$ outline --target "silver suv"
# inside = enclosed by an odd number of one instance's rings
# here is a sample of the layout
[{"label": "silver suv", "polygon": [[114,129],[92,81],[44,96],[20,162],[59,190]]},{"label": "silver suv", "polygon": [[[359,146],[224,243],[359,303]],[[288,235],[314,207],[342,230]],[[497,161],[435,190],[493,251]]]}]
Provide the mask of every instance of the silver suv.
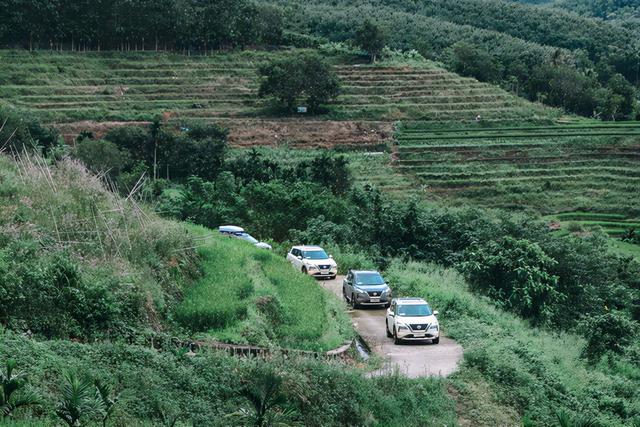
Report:
[{"label": "silver suv", "polygon": [[388,285],[379,272],[375,271],[350,270],[343,281],[343,295],[346,301],[351,304],[353,308],[357,308],[362,305],[372,305],[389,307],[392,292]]}]

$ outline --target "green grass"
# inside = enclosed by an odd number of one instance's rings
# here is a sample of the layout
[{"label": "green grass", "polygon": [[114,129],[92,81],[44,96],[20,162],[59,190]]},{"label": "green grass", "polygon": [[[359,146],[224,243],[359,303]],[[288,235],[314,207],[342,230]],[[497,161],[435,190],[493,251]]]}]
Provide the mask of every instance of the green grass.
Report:
[{"label": "green grass", "polygon": [[610,247],[615,252],[621,255],[634,257],[640,261],[640,244],[634,244],[627,242],[612,239]]},{"label": "green grass", "polygon": [[[261,52],[253,51],[222,53],[206,56],[184,56],[154,52],[122,53],[109,52],[82,54],[47,52],[32,53],[9,51],[0,51],[0,88],[0,95],[7,101],[24,108],[47,122],[64,122],[84,120],[112,121],[149,120],[155,115],[167,112],[184,117],[249,117],[270,115],[267,101],[257,99],[257,66],[266,61],[288,55],[290,51]],[[448,72],[427,61],[422,63],[363,65],[353,66],[359,59],[343,55],[328,56],[343,84],[342,94],[329,108],[328,118],[343,120],[353,119],[386,120],[409,119],[470,121],[480,112],[489,120],[556,116],[556,112],[516,97],[496,87]]]},{"label": "green grass", "polygon": [[352,329],[340,302],[316,283],[314,279],[297,272],[281,257],[240,240],[225,238],[210,230],[191,225],[191,231],[200,236],[199,252],[204,276],[185,293],[184,299],[176,311],[176,320],[202,337],[242,344],[252,344],[270,347],[284,347],[318,351],[324,351],[338,347],[353,335]]},{"label": "green grass", "polygon": [[431,265],[416,263],[396,263],[386,272],[386,276],[395,286],[394,291],[398,294],[424,297],[440,315],[440,323],[444,334],[457,340],[466,349],[460,371],[451,376],[451,383],[456,391],[460,417],[466,421],[466,425],[519,425],[525,413],[537,425],[551,426],[556,424],[556,411],[564,410],[574,417],[584,415],[603,426],[631,425],[631,421],[640,412],[640,368],[625,359],[620,358],[594,365],[583,360],[580,355],[585,342],[575,335],[531,327],[527,322],[498,309],[487,299],[472,294],[463,279],[454,271]]}]

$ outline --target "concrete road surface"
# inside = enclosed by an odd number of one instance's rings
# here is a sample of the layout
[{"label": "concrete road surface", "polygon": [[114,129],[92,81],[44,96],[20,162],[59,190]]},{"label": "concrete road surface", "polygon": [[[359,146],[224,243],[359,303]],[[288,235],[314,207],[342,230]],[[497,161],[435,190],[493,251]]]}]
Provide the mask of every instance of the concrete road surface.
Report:
[{"label": "concrete road surface", "polygon": [[[453,340],[441,335],[440,344],[434,345],[428,341],[424,342],[417,341],[395,345],[392,338],[387,338],[385,331],[385,319],[386,309],[367,307],[350,311],[356,330],[365,341],[371,350],[385,359],[385,364],[382,369],[373,373],[373,375],[379,375],[397,369],[405,375],[411,378],[426,376],[447,376],[455,371],[462,357],[463,349]],[[338,276],[335,280],[319,281],[322,286],[336,294],[339,298],[343,299],[342,292],[342,284],[343,276]],[[446,323],[442,325],[446,331]]]}]

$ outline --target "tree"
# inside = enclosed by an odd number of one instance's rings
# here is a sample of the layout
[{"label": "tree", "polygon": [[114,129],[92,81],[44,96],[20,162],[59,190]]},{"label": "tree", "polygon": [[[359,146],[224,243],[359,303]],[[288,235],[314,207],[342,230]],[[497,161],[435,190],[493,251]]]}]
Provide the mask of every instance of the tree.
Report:
[{"label": "tree", "polygon": [[259,74],[262,78],[259,90],[259,97],[273,96],[288,112],[293,111],[296,101],[300,98],[304,98],[310,111],[315,112],[319,110],[320,105],[326,103],[338,95],[340,87],[338,77],[328,64],[316,55],[303,54],[295,57],[276,60],[259,68]]},{"label": "tree", "polygon": [[537,323],[542,323],[551,319],[553,304],[561,297],[556,290],[558,278],[547,271],[554,265],[555,261],[545,254],[538,244],[525,239],[517,239],[510,237],[506,237],[500,240],[472,246],[466,253],[466,261],[461,264],[461,268],[473,287],[504,303],[506,307]]},{"label": "tree", "polygon": [[464,42],[457,42],[452,47],[452,52],[451,63],[453,68],[456,72],[465,76],[470,76],[474,77],[480,81],[486,82],[495,81],[499,79],[502,73],[500,65],[493,58],[488,52],[477,46]]},{"label": "tree", "polygon": [[97,392],[93,382],[89,378],[80,376],[73,372],[64,372],[64,379],[65,382],[61,390],[61,399],[56,409],[56,415],[70,427],[79,427],[83,425],[83,420],[90,417],[99,412],[101,404],[101,400],[100,396]]},{"label": "tree", "polygon": [[127,169],[130,164],[131,160],[127,151],[119,149],[114,143],[104,140],[95,140],[86,138],[76,143],[72,153],[86,165],[88,169],[96,173],[103,174],[108,174],[111,178],[116,179],[123,170]]},{"label": "tree", "polygon": [[625,313],[614,311],[608,311],[591,317],[584,321],[583,328],[587,343],[582,354],[588,358],[594,360],[598,358],[608,351],[615,353],[621,353],[624,349],[624,347],[632,342],[638,330],[638,323],[633,321]]},{"label": "tree", "polygon": [[281,426],[288,426],[297,425],[296,419],[299,415],[295,409],[289,407],[287,396],[283,393],[284,385],[283,378],[270,368],[263,370],[258,370],[248,382],[241,392],[242,396],[246,398],[250,405],[241,409],[232,415],[241,417],[248,425],[252,425],[256,427],[262,427],[278,425]]},{"label": "tree", "polygon": [[33,392],[24,389],[27,383],[25,374],[16,371],[17,363],[12,359],[8,359],[5,363],[5,370],[0,372],[0,417],[6,417],[10,416],[14,410],[28,406],[40,404],[40,398]]},{"label": "tree", "polygon": [[356,32],[354,40],[356,45],[363,49],[370,57],[372,63],[375,63],[377,57],[381,52],[385,45],[385,36],[383,31],[380,27],[368,20],[366,20]]}]

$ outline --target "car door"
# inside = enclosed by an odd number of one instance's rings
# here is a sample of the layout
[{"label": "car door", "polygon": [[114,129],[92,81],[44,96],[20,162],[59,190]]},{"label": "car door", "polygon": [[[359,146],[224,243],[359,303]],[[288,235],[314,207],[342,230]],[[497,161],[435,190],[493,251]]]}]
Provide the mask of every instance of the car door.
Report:
[{"label": "car door", "polygon": [[299,249],[293,249],[292,252],[292,263],[296,269],[301,270],[303,264],[301,259],[302,255],[302,251]]},{"label": "car door", "polygon": [[287,255],[287,259],[291,264],[295,266],[295,255],[296,249],[294,248],[292,248]]},{"label": "car door", "polygon": [[386,324],[390,333],[393,333],[395,322],[395,315],[396,303],[392,302],[390,306],[387,310],[386,318],[387,320]]},{"label": "car door", "polygon": [[352,271],[350,270],[343,281],[343,295],[344,295],[349,299],[350,299],[353,292],[353,287],[354,275]]}]

